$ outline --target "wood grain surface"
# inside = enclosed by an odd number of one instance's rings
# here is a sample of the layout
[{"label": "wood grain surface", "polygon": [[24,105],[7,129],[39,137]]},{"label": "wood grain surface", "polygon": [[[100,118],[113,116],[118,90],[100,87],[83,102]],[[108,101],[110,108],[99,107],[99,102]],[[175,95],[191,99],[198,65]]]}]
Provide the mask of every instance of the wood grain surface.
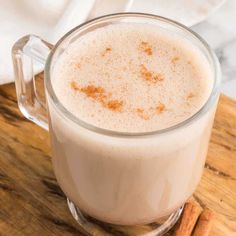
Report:
[{"label": "wood grain surface", "polygon": [[[20,112],[17,105],[15,93],[15,88],[13,84],[0,86],[0,235],[3,236],[70,236],[85,235],[78,225],[73,219],[67,207],[66,200],[55,179],[51,164],[50,149],[48,133],[39,127],[24,118]],[[236,235],[236,102],[224,96],[221,96],[215,121],[205,169],[201,182],[193,196],[196,201],[203,207],[207,206],[216,213],[216,218],[210,236],[232,236]],[[119,235],[127,236],[127,234],[120,233]]]}]

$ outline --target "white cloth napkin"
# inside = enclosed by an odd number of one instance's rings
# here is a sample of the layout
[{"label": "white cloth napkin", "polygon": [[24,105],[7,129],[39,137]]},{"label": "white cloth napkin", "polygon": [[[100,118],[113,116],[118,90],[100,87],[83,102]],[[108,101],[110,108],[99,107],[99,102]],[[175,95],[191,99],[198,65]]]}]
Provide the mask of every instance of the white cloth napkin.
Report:
[{"label": "white cloth napkin", "polygon": [[134,0],[133,5],[131,9],[133,11],[150,13],[170,18],[183,24],[190,27],[200,22],[206,18],[210,14],[219,8],[223,4],[225,0],[145,0],[147,1],[141,0]]},{"label": "white cloth napkin", "polygon": [[[20,0],[0,0],[0,71],[0,84],[7,83],[13,81],[13,71],[11,55],[11,49],[14,43],[20,38],[28,34],[35,34],[52,43],[55,43],[59,37],[74,26],[83,22],[86,18],[88,13],[92,7],[94,0],[78,1],[75,0],[73,5],[71,0]],[[64,23],[60,21],[62,17],[65,19],[69,17],[69,10],[73,17]],[[82,2],[84,5],[75,6],[78,2]],[[67,15],[65,15],[65,11],[67,11]],[[71,6],[74,5],[74,10]]]}]

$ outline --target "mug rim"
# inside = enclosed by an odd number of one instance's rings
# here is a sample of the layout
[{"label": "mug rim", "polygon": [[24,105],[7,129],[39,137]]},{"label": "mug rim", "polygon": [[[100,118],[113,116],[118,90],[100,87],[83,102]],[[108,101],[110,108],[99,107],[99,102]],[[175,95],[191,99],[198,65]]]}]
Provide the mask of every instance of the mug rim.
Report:
[{"label": "mug rim", "polygon": [[[211,107],[214,103],[218,97],[221,78],[221,70],[219,62],[214,52],[203,38],[186,26],[180,23],[165,17],[160,16],[152,14],[133,12],[126,12],[124,13],[117,13],[101,16],[88,21],[81,24],[77,26],[60,38],[52,49],[47,59],[44,72],[45,76],[45,86],[47,93],[53,102],[60,111],[64,116],[78,125],[86,129],[96,133],[105,135],[109,136],[124,137],[143,137],[164,134],[186,126],[190,124],[194,121],[199,118],[207,112]],[[214,83],[209,97],[204,104],[198,111],[188,118],[176,124],[166,128],[152,131],[144,132],[125,132],[112,130],[101,128],[80,119],[73,114],[64,107],[57,97],[52,86],[50,72],[51,74],[51,68],[52,62],[54,58],[55,53],[62,43],[65,42],[70,35],[86,26],[103,20],[115,19],[123,17],[140,17],[152,20],[157,20],[174,26],[186,32],[192,36],[199,41],[207,52],[209,56],[212,63],[213,75]]]}]

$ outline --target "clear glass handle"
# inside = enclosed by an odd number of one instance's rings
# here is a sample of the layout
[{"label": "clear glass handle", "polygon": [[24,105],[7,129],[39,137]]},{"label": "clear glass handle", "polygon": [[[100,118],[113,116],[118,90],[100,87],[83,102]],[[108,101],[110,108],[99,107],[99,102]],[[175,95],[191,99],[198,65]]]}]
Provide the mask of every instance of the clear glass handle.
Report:
[{"label": "clear glass handle", "polygon": [[18,40],[14,45],[12,49],[12,54],[14,70],[17,98],[19,107],[24,116],[38,125],[47,130],[48,130],[48,121],[47,114],[46,105],[39,97],[36,90],[36,86],[34,74],[43,70],[45,65],[46,60],[51,49],[52,45],[48,43],[36,36],[32,35],[28,35]]}]

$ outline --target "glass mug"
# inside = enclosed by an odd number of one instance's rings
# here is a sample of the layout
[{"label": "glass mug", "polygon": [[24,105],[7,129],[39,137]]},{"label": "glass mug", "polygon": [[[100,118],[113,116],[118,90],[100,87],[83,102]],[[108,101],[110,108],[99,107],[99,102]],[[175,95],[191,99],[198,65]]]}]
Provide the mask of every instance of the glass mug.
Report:
[{"label": "glass mug", "polygon": [[[100,227],[108,224],[110,228],[135,235],[161,235],[169,230],[175,223],[181,214],[182,206],[195,190],[200,180],[203,170],[213,121],[219,95],[219,87],[221,74],[219,63],[215,55],[203,39],[184,26],[168,19],[153,15],[137,13],[120,13],[101,17],[85,23],[73,29],[63,37],[53,46],[39,38],[31,35],[22,38],[13,46],[13,57],[18,103],[21,111],[26,117],[42,127],[49,130],[53,153],[52,161],[58,183],[68,198],[69,209],[76,220],[88,233],[95,235],[99,232],[103,235],[110,235]],[[101,27],[120,22],[128,22],[152,24],[179,35],[194,44],[206,59],[212,71],[214,83],[209,98],[198,112],[183,122],[168,128],[151,132],[133,133],[128,133],[106,130],[87,123],[74,116],[61,104],[53,90],[51,72],[58,59],[68,46],[83,35]],[[36,91],[33,73],[33,61],[45,65],[44,75],[47,106],[39,98]]]}]

